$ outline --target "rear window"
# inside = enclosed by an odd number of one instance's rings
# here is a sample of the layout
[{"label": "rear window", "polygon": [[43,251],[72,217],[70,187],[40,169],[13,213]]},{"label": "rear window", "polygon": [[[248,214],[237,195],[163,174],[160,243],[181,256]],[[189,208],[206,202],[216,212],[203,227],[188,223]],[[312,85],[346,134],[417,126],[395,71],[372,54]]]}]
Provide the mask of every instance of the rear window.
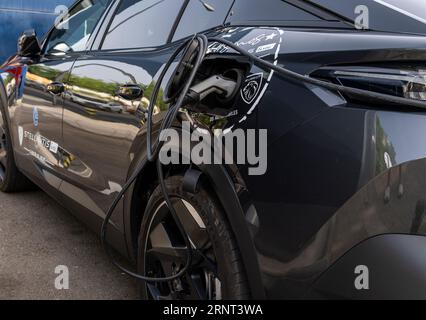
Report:
[{"label": "rear window", "polygon": [[223,25],[229,12],[234,0],[191,0],[188,5],[184,13],[174,36],[173,41],[181,39],[199,32]]},{"label": "rear window", "polygon": [[102,49],[120,49],[129,48],[156,47],[166,44],[172,28],[184,2],[183,0],[123,0],[120,5],[111,24],[103,42]]},{"label": "rear window", "polygon": [[244,22],[277,21],[308,21],[323,20],[316,16],[293,5],[282,0],[236,0],[233,8],[232,9],[232,14],[229,16],[228,21],[234,23]]},{"label": "rear window", "polygon": [[426,0],[343,0],[310,0],[311,2],[324,7],[341,15],[352,21],[356,20],[358,14],[356,9],[361,5],[365,6],[368,10],[369,22],[369,26],[371,30],[380,31],[386,31],[402,33],[426,34]]},{"label": "rear window", "polygon": [[385,13],[397,13],[401,15],[418,21],[426,24],[426,0],[364,0],[362,3],[358,0],[347,0],[343,1],[329,0],[309,0],[312,2],[323,6],[331,10],[333,10],[341,14],[353,19],[356,14],[355,12],[355,8],[360,5],[365,5],[375,13],[380,10]]}]

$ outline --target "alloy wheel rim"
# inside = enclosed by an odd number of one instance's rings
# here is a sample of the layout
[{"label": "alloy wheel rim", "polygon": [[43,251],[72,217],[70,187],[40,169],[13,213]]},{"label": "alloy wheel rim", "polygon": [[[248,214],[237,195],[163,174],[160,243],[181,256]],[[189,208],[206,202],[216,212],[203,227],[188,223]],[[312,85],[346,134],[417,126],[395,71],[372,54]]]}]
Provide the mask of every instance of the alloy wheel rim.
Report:
[{"label": "alloy wheel rim", "polygon": [[150,277],[168,277],[178,274],[184,266],[187,258],[187,251],[185,245],[184,236],[188,237],[193,247],[193,263],[185,276],[167,283],[147,283],[146,288],[151,299],[158,300],[222,300],[222,286],[218,274],[216,260],[212,244],[203,221],[198,213],[190,203],[182,199],[174,198],[173,204],[187,235],[181,235],[175,221],[169,211],[165,202],[161,203],[153,216],[151,220],[144,250],[145,274]]}]

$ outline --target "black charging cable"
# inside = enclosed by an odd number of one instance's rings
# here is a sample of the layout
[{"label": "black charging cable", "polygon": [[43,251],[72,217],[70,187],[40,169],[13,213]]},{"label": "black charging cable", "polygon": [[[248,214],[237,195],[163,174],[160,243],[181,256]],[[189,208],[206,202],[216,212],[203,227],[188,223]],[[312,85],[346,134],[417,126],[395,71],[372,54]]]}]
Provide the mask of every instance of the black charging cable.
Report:
[{"label": "black charging cable", "polygon": [[[159,157],[159,153],[164,143],[160,138],[163,131],[171,127],[176,116],[183,104],[200,66],[204,59],[208,44],[208,39],[203,35],[197,35],[178,48],[165,65],[156,83],[153,91],[148,109],[147,120],[147,159],[141,162],[137,167],[133,174],[116,197],[107,213],[102,226],[101,233],[101,242],[109,258],[114,265],[123,272],[133,277],[146,282],[152,283],[169,282],[180,278],[186,274],[192,265],[193,250],[191,242],[186,233],[169,195],[167,189],[162,165]],[[187,251],[187,256],[185,266],[175,275],[168,277],[157,278],[144,276],[131,271],[120,265],[114,258],[106,241],[107,231],[110,219],[115,209],[120,201],[131,186],[138,177],[148,161],[151,162],[156,162],[156,166],[161,189],[168,208],[176,223],[179,230],[183,236]],[[153,143],[153,119],[154,111],[163,80],[172,64],[182,51],[186,48],[181,61],[177,68],[178,69],[180,64],[186,64],[187,62],[183,60],[194,41],[197,41],[197,55],[194,63],[190,67],[191,70],[187,79],[176,102],[171,105],[162,123],[156,143]]]},{"label": "black charging cable", "polygon": [[[192,39],[186,42],[177,49],[165,65],[155,85],[148,110],[147,121],[147,158],[139,163],[132,175],[114,200],[105,217],[101,231],[101,242],[109,258],[114,265],[123,272],[137,279],[150,283],[170,282],[184,276],[191,267],[193,254],[192,245],[178,216],[168,193],[162,165],[159,158],[159,153],[164,143],[160,138],[163,131],[171,127],[181,107],[188,102],[187,95],[207,52],[209,41],[224,44],[238,53],[247,57],[256,65],[262,68],[275,71],[279,75],[293,82],[315,85],[333,91],[351,95],[366,99],[372,99],[383,102],[426,109],[426,102],[419,101],[353,88],[331,83],[294,72],[257,57],[227,40],[218,37],[208,38],[203,35],[195,35]],[[106,240],[109,222],[115,209],[125,194],[138,177],[148,162],[156,162],[159,183],[168,208],[184,238],[187,251],[186,265],[175,275],[168,277],[161,278],[147,277],[128,270],[115,261]],[[190,66],[191,71],[182,88],[178,89],[181,93],[167,112],[161,126],[156,142],[153,144],[153,118],[155,106],[161,87],[162,82],[172,64],[178,56],[184,50],[180,64],[189,64],[184,59],[194,41],[197,41],[197,56]]]},{"label": "black charging cable", "polygon": [[354,96],[365,99],[371,99],[376,101],[425,109],[426,107],[426,102],[422,101],[389,95],[366,90],[348,87],[313,78],[307,75],[302,75],[293,71],[284,68],[262,59],[246,51],[230,41],[218,37],[209,38],[209,41],[221,43],[236,51],[236,52],[249,58],[257,65],[265,69],[273,70],[279,75],[297,83],[303,83],[321,87],[330,90]]}]

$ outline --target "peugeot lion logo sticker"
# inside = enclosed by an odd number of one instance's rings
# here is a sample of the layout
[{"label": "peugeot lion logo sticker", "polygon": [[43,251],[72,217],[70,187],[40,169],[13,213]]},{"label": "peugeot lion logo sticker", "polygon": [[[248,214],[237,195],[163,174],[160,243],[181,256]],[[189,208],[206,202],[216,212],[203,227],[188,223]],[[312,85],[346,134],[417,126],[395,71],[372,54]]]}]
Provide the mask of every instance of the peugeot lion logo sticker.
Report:
[{"label": "peugeot lion logo sticker", "polygon": [[263,80],[263,74],[261,73],[257,73],[247,77],[245,84],[241,92],[244,102],[248,104],[252,104],[253,102],[257,97],[261,89]]}]

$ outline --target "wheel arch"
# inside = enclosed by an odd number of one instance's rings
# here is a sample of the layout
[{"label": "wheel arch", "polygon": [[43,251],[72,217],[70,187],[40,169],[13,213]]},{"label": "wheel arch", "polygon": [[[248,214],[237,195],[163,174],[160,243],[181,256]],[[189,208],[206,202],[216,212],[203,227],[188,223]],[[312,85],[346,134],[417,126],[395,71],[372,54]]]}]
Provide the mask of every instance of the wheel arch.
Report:
[{"label": "wheel arch", "polygon": [[[7,106],[8,106],[8,102],[6,90],[2,77],[0,75],[0,109],[1,107],[3,112],[4,111],[6,115],[6,118],[8,122],[7,124],[10,125],[10,119]],[[0,72],[1,74],[1,69]]]},{"label": "wheel arch", "polygon": [[[248,279],[252,298],[257,299],[266,299],[265,292],[262,282],[259,264],[253,240],[248,227],[245,217],[245,213],[241,205],[234,182],[225,166],[221,165],[202,165],[196,167],[202,172],[209,182],[229,221],[241,253],[245,269]],[[136,261],[137,245],[137,241],[141,223],[148,200],[157,185],[158,181],[156,169],[156,165],[148,161],[146,155],[146,149],[143,142],[146,139],[139,139],[139,150],[143,150],[134,159],[129,172],[129,176],[133,174],[140,163],[143,168],[137,179],[127,193],[124,199],[124,225],[129,256],[132,261]],[[173,166],[174,173],[184,171],[186,166]]]},{"label": "wheel arch", "polygon": [[[0,112],[4,112],[6,121],[5,125],[10,135],[11,139],[11,143],[14,157],[16,156],[15,151],[14,145],[13,132],[11,129],[12,123],[9,112],[9,101],[10,97],[8,96],[4,82],[1,76],[0,77]],[[2,72],[0,69],[0,73]]]}]

